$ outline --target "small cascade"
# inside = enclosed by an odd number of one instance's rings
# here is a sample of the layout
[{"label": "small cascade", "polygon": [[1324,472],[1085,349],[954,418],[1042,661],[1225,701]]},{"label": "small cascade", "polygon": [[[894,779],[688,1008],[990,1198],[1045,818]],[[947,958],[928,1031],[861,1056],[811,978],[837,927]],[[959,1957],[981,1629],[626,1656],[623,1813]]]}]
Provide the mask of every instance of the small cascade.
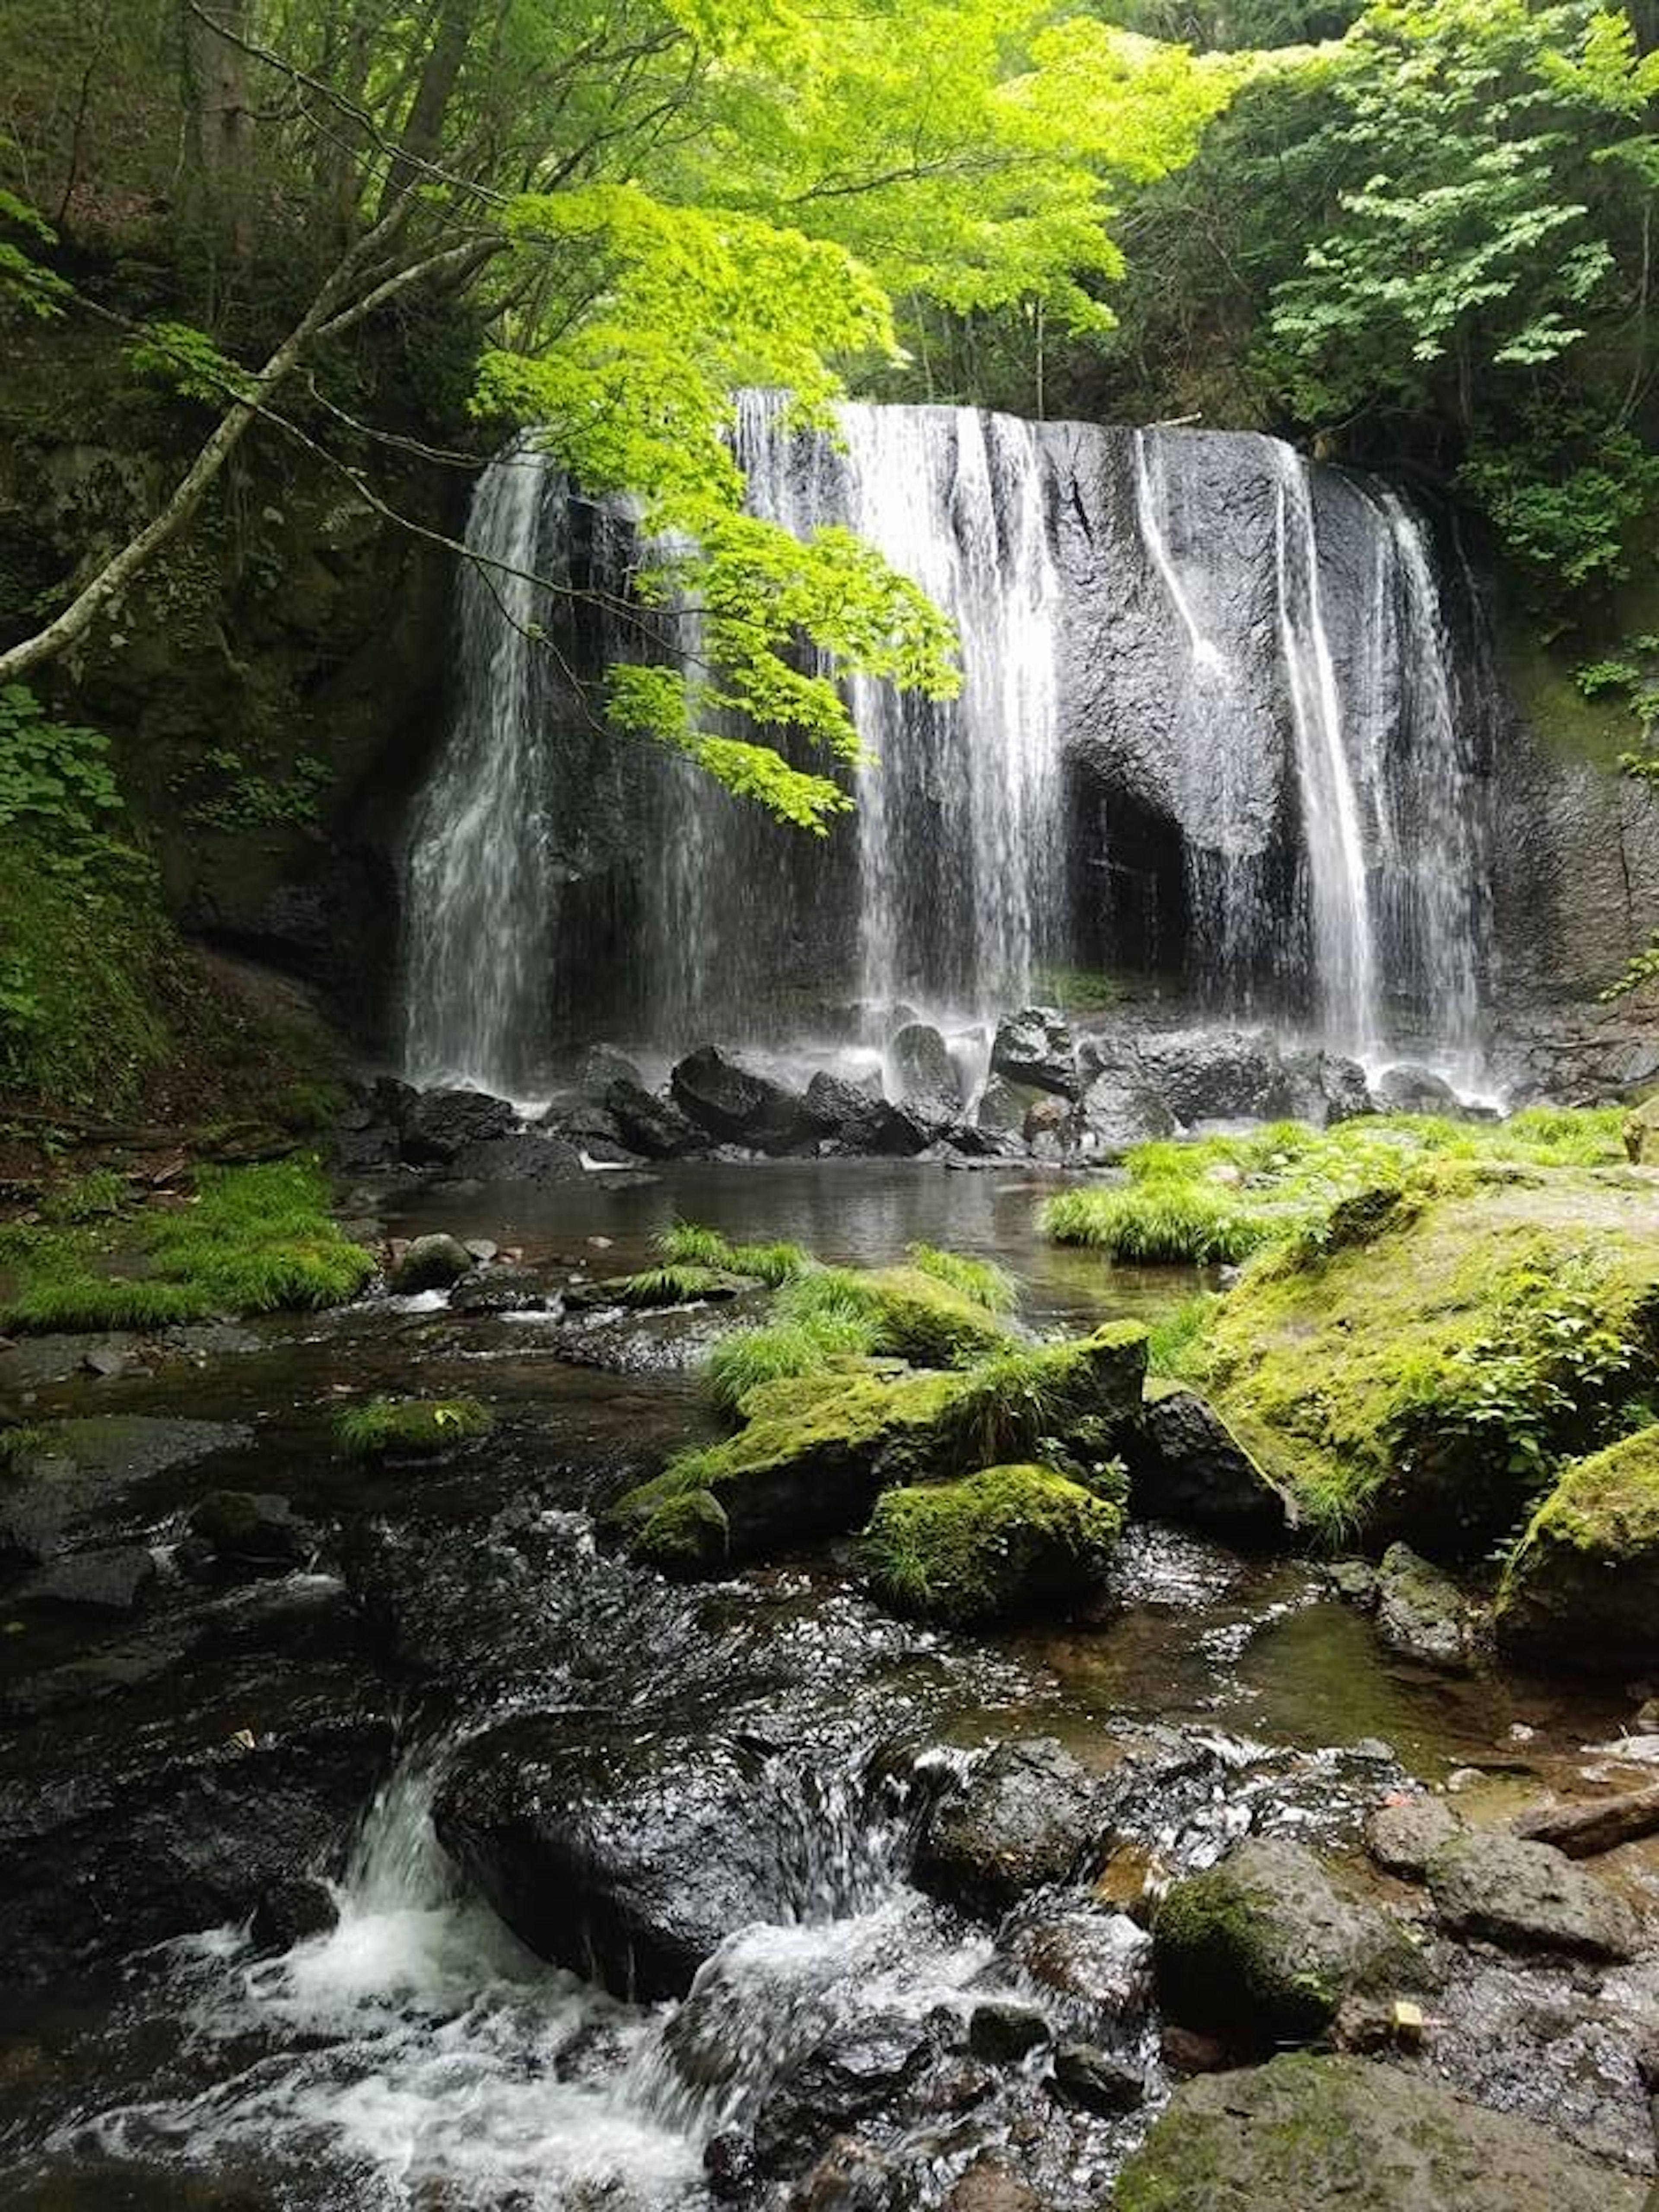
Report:
[{"label": "small cascade", "polygon": [[1275,517],[1276,574],[1279,635],[1291,705],[1315,956],[1314,971],[1323,1033],[1333,1047],[1362,1054],[1375,1048],[1378,1036],[1378,990],[1366,849],[1359,800],[1345,741],[1342,703],[1322,607],[1318,541],[1305,466],[1291,447],[1274,444],[1279,475]]},{"label": "small cascade", "polygon": [[416,1083],[471,1085],[513,1097],[528,1093],[544,1049],[550,942],[556,925],[555,890],[546,863],[549,787],[538,701],[544,696],[544,651],[532,632],[549,622],[548,594],[533,578],[563,565],[564,495],[542,457],[523,444],[491,464],[476,486],[465,531],[470,559],[459,566],[453,705],[438,767],[418,803],[409,831],[403,925],[404,1067]]},{"label": "small cascade", "polygon": [[1155,482],[1151,431],[1137,428],[1133,434],[1136,485],[1136,510],[1140,532],[1165,588],[1188,635],[1194,677],[1224,681],[1228,662],[1219,647],[1200,627],[1170,549],[1162,520],[1165,497],[1160,472]]}]

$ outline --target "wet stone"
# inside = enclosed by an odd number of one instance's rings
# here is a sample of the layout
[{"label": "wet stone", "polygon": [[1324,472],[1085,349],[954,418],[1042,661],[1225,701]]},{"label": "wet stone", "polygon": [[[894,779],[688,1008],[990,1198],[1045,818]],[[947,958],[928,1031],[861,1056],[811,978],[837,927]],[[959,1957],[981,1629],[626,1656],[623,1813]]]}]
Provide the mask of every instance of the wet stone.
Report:
[{"label": "wet stone", "polygon": [[1640,1946],[1643,1929],[1633,1909],[1597,1879],[1549,1845],[1470,1828],[1443,1846],[1428,1863],[1427,1877],[1437,1917],[1453,1932],[1510,1948],[1554,1950],[1595,1960],[1630,1959]]},{"label": "wet stone", "polygon": [[1005,1929],[999,1945],[1027,1978],[1062,1999],[1081,2016],[1091,2016],[1099,2022],[1135,2023],[1145,2014],[1152,1993],[1152,1938],[1127,1913],[1083,1909],[1048,1915]]},{"label": "wet stone", "polygon": [[149,1549],[140,1546],[124,1546],[80,1553],[58,1559],[34,1576],[20,1594],[28,1602],[111,1613],[125,1613],[134,1612],[157,1577],[156,1559]]},{"label": "wet stone", "polygon": [[300,1942],[327,1934],[337,1924],[338,1911],[334,1894],[324,1881],[301,1875],[276,1882],[264,1893],[255,1908],[249,1926],[249,1938],[258,1951],[273,1955],[286,1953]]},{"label": "wet stone", "polygon": [[1473,1662],[1474,1640],[1472,1610],[1452,1578],[1398,1542],[1385,1552],[1377,1573],[1376,1632],[1385,1645],[1406,1657],[1451,1672],[1468,1672]]},{"label": "wet stone", "polygon": [[1041,2201],[1010,2164],[993,2155],[981,2157],[957,2179],[945,2199],[943,2212],[1042,2212]]},{"label": "wet stone", "polygon": [[1386,1871],[1413,1881],[1422,1881],[1434,1856],[1462,1832],[1463,1824],[1457,1814],[1440,1798],[1425,1794],[1379,1808],[1367,1825],[1366,1841],[1371,1857]]},{"label": "wet stone", "polygon": [[467,1276],[475,1264],[465,1246],[454,1237],[442,1233],[416,1237],[394,1260],[386,1276],[391,1291],[398,1295],[410,1295],[437,1288],[447,1288]]},{"label": "wet stone", "polygon": [[1052,2040],[1052,2033],[1045,2015],[1034,2007],[1009,2001],[991,2001],[976,2005],[970,2017],[968,2030],[969,2047],[975,2056],[996,2065],[1017,2064]]},{"label": "wet stone", "polygon": [[1079,1874],[1097,1842],[1103,1824],[1101,1784],[1062,1745],[1048,1738],[998,1745],[977,1766],[961,1789],[943,1799],[932,1811],[918,1850],[915,1877],[923,1889],[982,1917],[996,1918],[1023,1895],[1042,1886],[1068,1881]]},{"label": "wet stone", "polygon": [[1146,2100],[1146,2082],[1139,2069],[1091,2045],[1067,2041],[1055,2050],[1051,2087],[1062,2101],[1105,2118],[1115,2117],[1138,2107]]},{"label": "wet stone", "polygon": [[925,2069],[933,2051],[926,2031],[913,2017],[879,2014],[830,2032],[783,2072],[763,2100],[755,2122],[754,2148],[760,2167],[770,2175],[800,2171],[823,2153],[833,2138],[890,2103]]}]

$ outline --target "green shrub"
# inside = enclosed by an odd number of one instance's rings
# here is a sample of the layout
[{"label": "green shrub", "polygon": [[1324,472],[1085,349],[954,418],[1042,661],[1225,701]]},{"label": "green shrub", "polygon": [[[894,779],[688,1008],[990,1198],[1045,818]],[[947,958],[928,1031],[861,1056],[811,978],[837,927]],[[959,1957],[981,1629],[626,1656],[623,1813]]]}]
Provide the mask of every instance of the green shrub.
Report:
[{"label": "green shrub", "polygon": [[446,1401],[376,1397],[365,1404],[340,1410],[333,1421],[337,1442],[347,1455],[358,1458],[431,1456],[489,1433],[494,1425],[494,1415],[475,1398],[465,1397]]}]

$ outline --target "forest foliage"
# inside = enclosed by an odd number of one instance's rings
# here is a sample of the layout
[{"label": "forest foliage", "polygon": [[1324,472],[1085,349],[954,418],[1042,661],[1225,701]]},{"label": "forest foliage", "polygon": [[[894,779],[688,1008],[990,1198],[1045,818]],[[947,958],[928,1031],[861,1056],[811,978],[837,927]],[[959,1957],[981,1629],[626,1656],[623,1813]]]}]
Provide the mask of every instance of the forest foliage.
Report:
[{"label": "forest foliage", "polygon": [[[1268,428],[1328,455],[1418,474],[1484,520],[1553,626],[1570,626],[1628,580],[1658,505],[1653,295],[1659,63],[1646,17],[1579,0],[859,0],[837,13],[712,0],[0,0],[9,84],[0,115],[0,314],[76,318],[103,332],[135,400],[164,392],[186,456],[155,535],[182,530],[247,436],[298,443],[382,507],[375,464],[388,438],[484,451],[524,423],[586,489],[636,496],[652,551],[638,599],[604,611],[629,635],[609,703],[620,728],[678,748],[787,821],[820,831],[842,807],[859,745],[838,678],[860,672],[940,696],[956,683],[950,630],[915,588],[847,532],[825,530],[805,545],[745,512],[730,432],[738,387],[784,387],[802,425],[827,425],[845,392]],[[0,682],[77,647],[155,549],[143,542],[45,595],[36,630],[0,643]],[[664,655],[664,605],[696,617],[695,650]]]}]

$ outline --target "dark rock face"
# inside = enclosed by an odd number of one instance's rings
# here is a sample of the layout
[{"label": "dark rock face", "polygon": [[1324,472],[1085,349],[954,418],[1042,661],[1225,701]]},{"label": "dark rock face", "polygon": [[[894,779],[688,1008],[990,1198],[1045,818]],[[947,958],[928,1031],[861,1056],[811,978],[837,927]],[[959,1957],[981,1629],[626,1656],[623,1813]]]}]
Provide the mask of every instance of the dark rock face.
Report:
[{"label": "dark rock face", "polygon": [[969,2021],[968,2045],[973,2055],[994,2066],[1018,2065],[1033,2052],[1053,2041],[1049,2025],[1042,2012],[1031,2005],[1006,2000],[990,2000],[976,2005]]},{"label": "dark rock face", "polygon": [[901,2014],[878,2014],[836,2029],[815,2044],[775,2082],[756,2114],[754,2150],[761,2169],[769,2173],[798,2172],[819,2157],[834,2138],[884,2106],[916,2079],[933,2053],[927,2033],[915,2020]]},{"label": "dark rock face", "polygon": [[928,1024],[914,1021],[897,1030],[887,1048],[896,1101],[925,1126],[940,1127],[959,1120],[963,1105],[960,1080],[942,1034]]},{"label": "dark rock face", "polygon": [[670,1098],[650,1093],[632,1080],[614,1079],[605,1092],[605,1108],[615,1122],[623,1144],[650,1159],[681,1158],[702,1148],[708,1141],[704,1131]]},{"label": "dark rock face", "polygon": [[472,1272],[472,1256],[458,1239],[446,1234],[435,1234],[415,1238],[396,1259],[388,1272],[388,1286],[398,1295],[416,1294],[434,1288],[447,1288]]},{"label": "dark rock face", "polygon": [[732,1738],[648,1735],[634,1728],[583,1741],[560,1719],[526,1715],[492,1729],[466,1746],[445,1779],[435,1811],[439,1836],[514,1932],[541,1955],[599,1978],[617,1994],[653,1998],[684,1994],[699,1967],[728,1932],[755,1919],[786,1917],[792,1902],[787,1852],[787,1814],[758,1753]]},{"label": "dark rock face", "polygon": [[997,1027],[991,1054],[991,1071],[1011,1083],[1071,1097],[1078,1087],[1075,1049],[1069,1025],[1055,1009],[1032,1007],[1006,1018]]},{"label": "dark rock face", "polygon": [[1160,1905],[1154,1927],[1158,1992],[1173,2016],[1184,2025],[1227,2035],[1249,2048],[1308,2039],[1328,2024],[1348,1994],[1417,1984],[1422,1968],[1398,1926],[1378,1909],[1337,1884],[1318,1857],[1300,1844],[1268,1838],[1247,1840],[1214,1868],[1176,1883]]},{"label": "dark rock face", "polygon": [[620,1081],[637,1088],[641,1087],[642,1079],[638,1066],[622,1052],[602,1042],[590,1046],[581,1054],[574,1073],[576,1088],[592,1102],[602,1104],[612,1084]]},{"label": "dark rock face", "polygon": [[1064,2102],[1104,2118],[1114,2118],[1137,2108],[1146,2100],[1146,2082],[1141,2070],[1092,2045],[1075,2042],[1062,2043],[1055,2051],[1052,2077],[1052,2089]]},{"label": "dark rock face", "polygon": [[1427,1876],[1437,1917],[1454,1932],[1516,1948],[1553,1950],[1592,1959],[1620,1960],[1632,1956],[1641,1944],[1642,1929],[1632,1908],[1599,1881],[1549,1845],[1470,1828],[1441,1846],[1428,1862]]},{"label": "dark rock face", "polygon": [[884,1099],[876,1081],[868,1088],[821,1071],[811,1078],[805,1095],[804,1106],[806,1120],[832,1146],[860,1155],[910,1156],[926,1148],[929,1133],[914,1116]]},{"label": "dark rock face", "polygon": [[1285,1536],[1292,1517],[1285,1498],[1249,1458],[1212,1410],[1193,1391],[1181,1389],[1149,1393],[1139,1432],[1129,1443],[1132,1510],[1139,1516],[1166,1518],[1247,1540],[1267,1542]]},{"label": "dark rock face", "polygon": [[1291,2056],[1255,2069],[1203,2077],[1183,2085],[1120,2180],[1115,2203],[1142,2212],[1316,2212],[1349,2201],[1370,2212],[1639,2212],[1644,2185],[1571,2149],[1532,2124],[1466,2103],[1424,2076],[1355,2058]]},{"label": "dark rock face", "polygon": [[1073,1755],[1054,1741],[1037,1739],[1000,1745],[979,1765],[960,1790],[943,1799],[932,1811],[918,1849],[915,1878],[928,1892],[982,1917],[995,1918],[1031,1889],[1070,1880],[1082,1869],[1098,1839],[1103,1822],[1102,1786]]},{"label": "dark rock face", "polygon": [[463,1090],[428,1091],[418,1095],[403,1116],[401,1139],[403,1157],[413,1164],[448,1166],[466,1146],[505,1136],[514,1128],[517,1116],[510,1103],[482,1092]]},{"label": "dark rock face", "polygon": [[448,1304],[451,1312],[469,1316],[485,1316],[504,1313],[539,1310],[548,1304],[546,1290],[532,1269],[514,1264],[495,1264],[471,1268],[451,1290]]},{"label": "dark rock face", "polygon": [[337,1923],[337,1907],[328,1885],[317,1878],[301,1875],[276,1882],[264,1893],[255,1909],[249,1927],[250,1939],[259,1951],[272,1954],[286,1953],[301,1942],[329,1933]]},{"label": "dark rock face", "polygon": [[1378,1103],[1389,1111],[1436,1114],[1455,1113],[1458,1103],[1454,1087],[1427,1068],[1413,1064],[1401,1064],[1386,1068],[1378,1079],[1375,1093]]},{"label": "dark rock face", "polygon": [[717,1048],[707,1045],[680,1060],[671,1072],[670,1086],[674,1103],[695,1122],[719,1140],[770,1152],[785,1152],[802,1144],[808,1133],[802,1101],[787,1087],[728,1057]]}]

